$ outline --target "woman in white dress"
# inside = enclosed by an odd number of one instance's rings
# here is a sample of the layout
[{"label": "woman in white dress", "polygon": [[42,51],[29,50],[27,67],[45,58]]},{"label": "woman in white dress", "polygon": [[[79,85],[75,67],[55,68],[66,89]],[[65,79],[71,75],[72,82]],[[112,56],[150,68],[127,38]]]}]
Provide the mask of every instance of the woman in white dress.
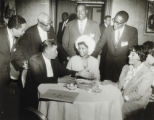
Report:
[{"label": "woman in white dress", "polygon": [[67,69],[73,70],[76,71],[83,71],[87,72],[87,76],[84,77],[91,80],[98,80],[100,79],[99,64],[98,60],[95,58],[91,56],[91,55],[95,48],[96,44],[92,37],[85,35],[81,35],[83,36],[80,36],[77,40],[75,44],[75,46],[79,54],[80,55],[76,55],[72,57],[71,57],[67,65]]}]

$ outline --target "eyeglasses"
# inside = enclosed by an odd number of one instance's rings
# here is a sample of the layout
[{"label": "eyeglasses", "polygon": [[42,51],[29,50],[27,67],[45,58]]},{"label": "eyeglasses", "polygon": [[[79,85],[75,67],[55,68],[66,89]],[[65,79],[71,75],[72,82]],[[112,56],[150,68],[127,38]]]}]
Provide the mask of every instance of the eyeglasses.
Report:
[{"label": "eyeglasses", "polygon": [[44,23],[39,21],[40,24],[46,27],[53,25],[52,24],[52,22],[46,24]]}]

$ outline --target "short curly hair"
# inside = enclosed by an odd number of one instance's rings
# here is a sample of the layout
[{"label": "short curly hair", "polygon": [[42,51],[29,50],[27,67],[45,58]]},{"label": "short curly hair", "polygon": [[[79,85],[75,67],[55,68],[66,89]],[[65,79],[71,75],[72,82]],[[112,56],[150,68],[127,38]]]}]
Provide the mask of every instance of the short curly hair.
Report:
[{"label": "short curly hair", "polygon": [[146,55],[150,54],[150,52],[153,48],[154,50],[154,42],[152,41],[147,41],[143,43],[143,45],[144,51]]},{"label": "short curly hair", "polygon": [[130,50],[131,53],[131,51],[135,51],[138,55],[140,59],[141,62],[144,62],[146,60],[146,56],[147,58],[145,51],[144,53],[144,49],[143,45],[137,45],[133,46]]},{"label": "short curly hair", "polygon": [[9,19],[8,24],[8,28],[11,29],[13,28],[17,29],[21,27],[21,25],[26,23],[26,21],[22,16],[18,15],[14,15]]}]

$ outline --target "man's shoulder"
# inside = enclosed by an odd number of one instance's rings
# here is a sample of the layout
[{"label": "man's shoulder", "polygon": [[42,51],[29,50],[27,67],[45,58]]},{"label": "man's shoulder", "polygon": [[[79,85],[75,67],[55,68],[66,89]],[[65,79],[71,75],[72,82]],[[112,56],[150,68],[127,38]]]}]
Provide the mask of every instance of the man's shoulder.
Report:
[{"label": "man's shoulder", "polygon": [[113,26],[110,26],[105,29],[106,33],[110,33],[114,31]]},{"label": "man's shoulder", "polygon": [[129,25],[125,25],[126,28],[131,31],[134,30],[132,31],[136,31],[138,30],[134,27]]},{"label": "man's shoulder", "polygon": [[77,24],[77,19],[76,19],[74,20],[73,20],[67,23],[67,26],[71,26],[75,24],[76,22]]},{"label": "man's shoulder", "polygon": [[30,61],[39,61],[42,56],[42,54],[40,53],[38,53],[30,57]]},{"label": "man's shoulder", "polygon": [[37,25],[32,25],[34,26],[30,26],[26,31],[27,32],[31,32],[37,29]]}]

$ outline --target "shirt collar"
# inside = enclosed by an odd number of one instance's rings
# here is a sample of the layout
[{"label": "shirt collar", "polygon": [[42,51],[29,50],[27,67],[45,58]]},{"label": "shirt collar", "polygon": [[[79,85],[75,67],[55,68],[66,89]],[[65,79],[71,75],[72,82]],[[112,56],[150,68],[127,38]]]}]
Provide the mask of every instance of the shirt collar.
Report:
[{"label": "shirt collar", "polygon": [[87,22],[87,18],[83,19],[85,20],[79,20],[78,18],[78,22],[86,23]]},{"label": "shirt collar", "polygon": [[13,36],[11,31],[7,26],[8,35],[10,40],[13,40],[14,38],[14,36]]},{"label": "shirt collar", "polygon": [[38,25],[37,27],[39,31],[39,32],[44,33],[46,33],[46,31],[45,31]]},{"label": "shirt collar", "polygon": [[104,23],[104,26],[107,28],[108,27],[106,23]]},{"label": "shirt collar", "polygon": [[50,59],[48,59],[42,52],[43,59],[46,61],[50,61]]},{"label": "shirt collar", "polygon": [[67,23],[69,19],[68,19],[63,22],[66,23]]}]

